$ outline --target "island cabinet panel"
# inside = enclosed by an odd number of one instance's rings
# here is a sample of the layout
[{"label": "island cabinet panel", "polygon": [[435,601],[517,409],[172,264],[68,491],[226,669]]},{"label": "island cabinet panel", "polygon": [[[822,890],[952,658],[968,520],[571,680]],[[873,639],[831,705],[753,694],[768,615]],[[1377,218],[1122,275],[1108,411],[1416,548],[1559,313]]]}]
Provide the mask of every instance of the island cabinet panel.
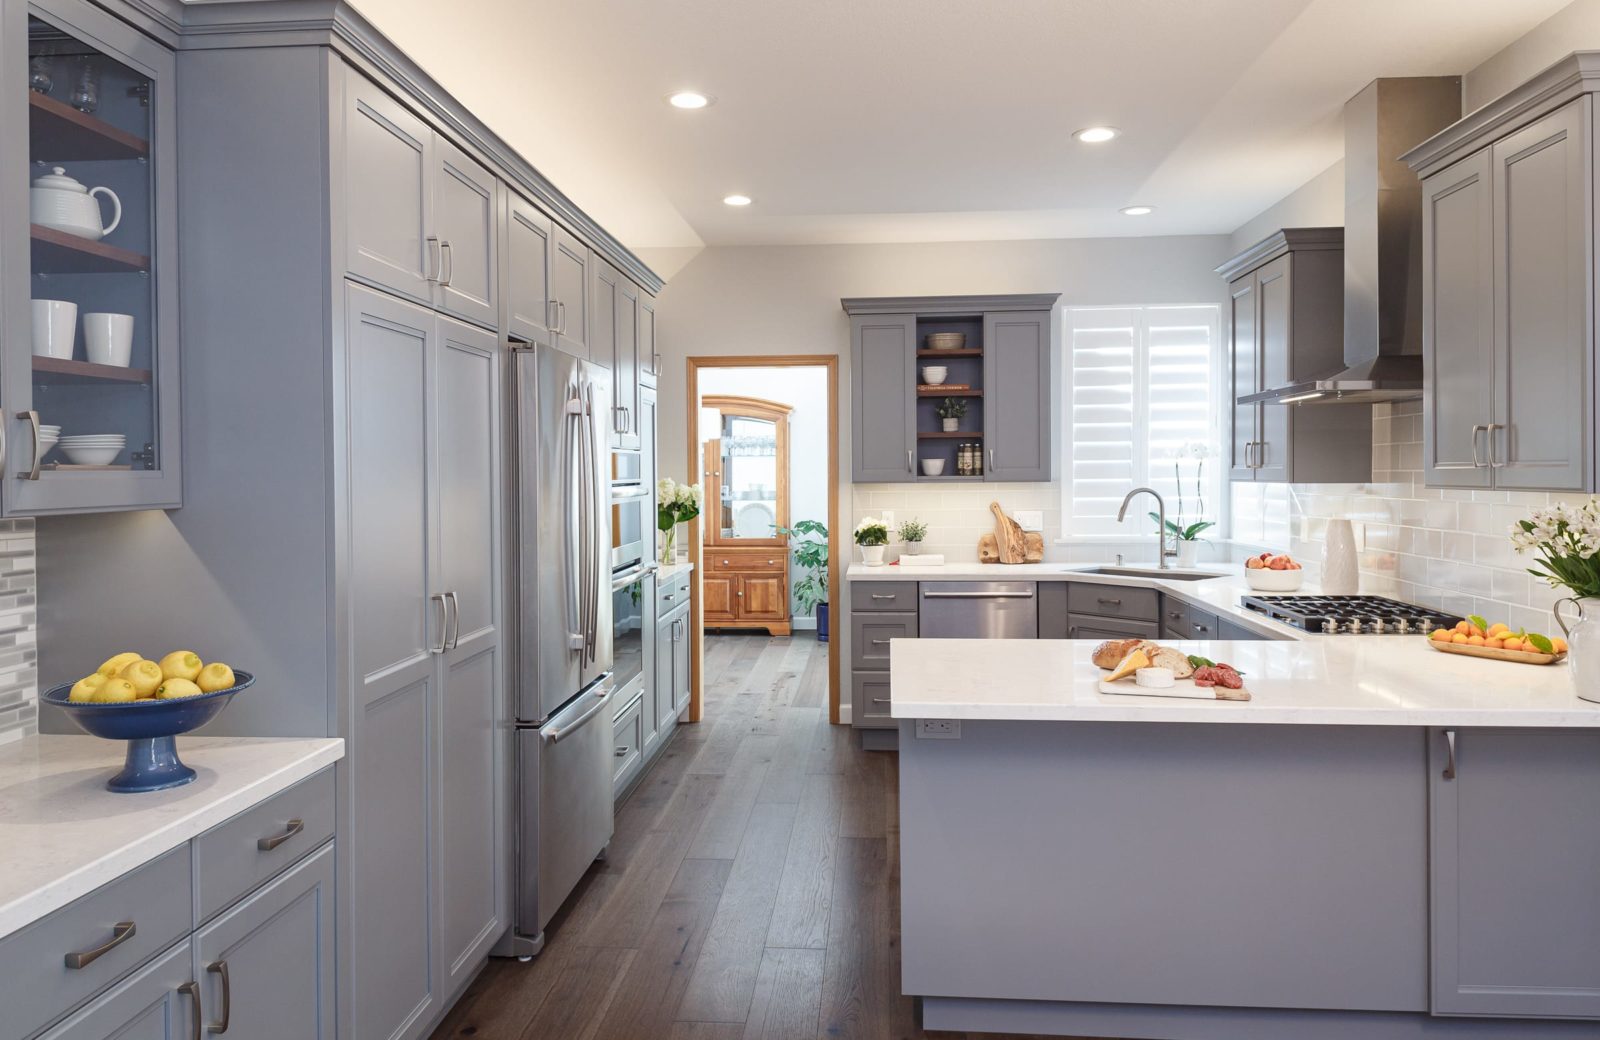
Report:
[{"label": "island cabinet panel", "polygon": [[1432,832],[1432,1010],[1439,1015],[1600,1018],[1600,818],[1600,734],[1590,730],[1468,729],[1431,731],[1428,742]]},{"label": "island cabinet panel", "polygon": [[901,721],[900,760],[903,992],[916,996],[1004,1000],[1424,1012],[1428,1009],[1428,809],[1423,734],[1411,728],[963,721],[960,740],[917,740]]}]

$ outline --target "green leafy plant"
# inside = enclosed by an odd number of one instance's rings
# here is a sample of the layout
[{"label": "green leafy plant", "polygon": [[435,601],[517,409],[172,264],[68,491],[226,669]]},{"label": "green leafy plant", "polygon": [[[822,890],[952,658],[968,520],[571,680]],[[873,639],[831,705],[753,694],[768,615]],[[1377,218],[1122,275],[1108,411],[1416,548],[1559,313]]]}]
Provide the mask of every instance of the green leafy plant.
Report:
[{"label": "green leafy plant", "polygon": [[803,614],[811,614],[819,604],[828,602],[828,579],[827,575],[829,556],[828,529],[824,523],[812,520],[799,520],[791,527],[776,527],[777,534],[790,538],[794,560],[804,573],[793,585],[793,594]]},{"label": "green leafy plant", "polygon": [[899,523],[897,534],[904,542],[914,544],[919,543],[924,540],[928,532],[928,525],[915,517]]},{"label": "green leafy plant", "polygon": [[854,540],[857,545],[868,547],[886,545],[889,539],[888,527],[883,520],[871,517],[866,517],[857,526],[854,531]]},{"label": "green leafy plant", "polygon": [[[1184,526],[1178,521],[1168,519],[1166,523],[1166,531],[1176,536],[1180,541],[1199,541],[1199,535],[1209,528],[1216,526],[1216,521],[1200,521]],[[1149,512],[1149,516],[1152,521],[1161,522],[1159,515],[1155,512]]]},{"label": "green leafy plant", "polygon": [[959,419],[965,416],[968,406],[966,401],[958,398],[947,397],[937,406],[936,413],[940,419]]}]

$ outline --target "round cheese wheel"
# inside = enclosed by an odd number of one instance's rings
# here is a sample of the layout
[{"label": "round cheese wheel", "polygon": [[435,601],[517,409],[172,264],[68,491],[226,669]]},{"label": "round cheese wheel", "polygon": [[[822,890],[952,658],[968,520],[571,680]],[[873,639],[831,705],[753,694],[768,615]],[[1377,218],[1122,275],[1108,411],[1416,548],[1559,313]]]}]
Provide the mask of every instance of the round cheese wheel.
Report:
[{"label": "round cheese wheel", "polygon": [[1152,688],[1169,688],[1175,685],[1175,675],[1172,669],[1164,667],[1146,667],[1135,671],[1135,678],[1137,686]]}]

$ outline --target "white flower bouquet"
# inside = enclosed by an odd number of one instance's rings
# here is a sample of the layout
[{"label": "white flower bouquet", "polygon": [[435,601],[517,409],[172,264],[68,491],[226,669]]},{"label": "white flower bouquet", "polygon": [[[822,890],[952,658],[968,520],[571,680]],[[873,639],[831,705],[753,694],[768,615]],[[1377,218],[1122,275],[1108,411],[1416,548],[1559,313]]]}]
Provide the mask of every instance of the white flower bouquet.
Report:
[{"label": "white flower bouquet", "polygon": [[1591,497],[1585,504],[1575,507],[1559,504],[1533,511],[1529,518],[1515,522],[1510,532],[1514,548],[1520,554],[1538,556],[1538,566],[1528,568],[1530,573],[1554,587],[1568,589],[1576,599],[1600,597],[1600,498]]},{"label": "white flower bouquet", "polygon": [[658,528],[664,535],[660,559],[663,564],[671,565],[675,560],[676,551],[675,547],[676,525],[693,519],[700,515],[703,502],[702,486],[698,483],[691,485],[681,484],[669,478],[661,478],[657,483],[658,516],[657,520]]}]

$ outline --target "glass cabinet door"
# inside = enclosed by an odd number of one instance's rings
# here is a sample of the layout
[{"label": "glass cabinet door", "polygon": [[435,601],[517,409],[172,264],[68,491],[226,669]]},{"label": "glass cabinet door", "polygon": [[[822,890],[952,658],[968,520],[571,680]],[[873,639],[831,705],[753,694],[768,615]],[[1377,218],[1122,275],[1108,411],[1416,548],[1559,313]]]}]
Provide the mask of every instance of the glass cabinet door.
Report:
[{"label": "glass cabinet door", "polygon": [[5,239],[0,267],[4,280],[4,345],[0,349],[0,401],[4,402],[5,468],[1,505],[8,515],[175,506],[179,504],[176,275],[174,236],[172,54],[119,21],[77,0],[27,4],[6,0],[3,103],[5,141],[26,141],[26,148],[5,149]]},{"label": "glass cabinet door", "polygon": [[720,433],[712,448],[716,455],[708,467],[710,478],[708,498],[713,516],[706,535],[711,544],[781,544],[786,540],[776,529],[788,526],[788,435],[790,407],[776,402],[731,396],[708,396],[702,399],[703,407],[721,412]]}]

